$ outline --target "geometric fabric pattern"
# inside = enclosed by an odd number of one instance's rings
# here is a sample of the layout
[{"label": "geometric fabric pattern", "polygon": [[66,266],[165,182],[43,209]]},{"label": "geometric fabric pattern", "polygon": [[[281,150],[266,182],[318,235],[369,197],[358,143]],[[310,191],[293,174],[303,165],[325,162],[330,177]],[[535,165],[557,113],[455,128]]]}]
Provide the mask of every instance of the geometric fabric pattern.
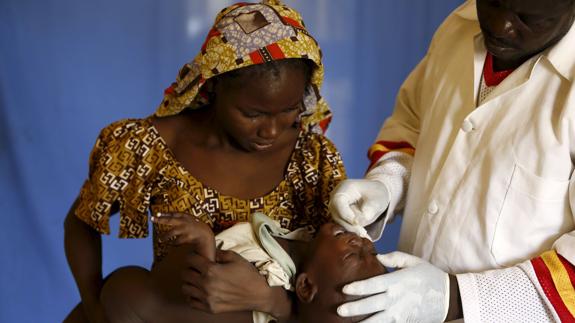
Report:
[{"label": "geometric fabric pattern", "polygon": [[[322,135],[307,131],[301,131],[289,162],[283,179],[275,189],[263,196],[248,200],[222,195],[216,190],[205,186],[184,168],[179,163],[149,119],[128,119],[115,122],[102,130],[90,155],[89,176],[82,187],[75,215],[102,234],[110,234],[109,219],[112,211],[119,209],[120,215],[119,236],[123,238],[139,238],[148,236],[148,219],[151,212],[177,212],[186,213],[208,224],[216,234],[238,222],[246,222],[254,212],[261,212],[278,221],[282,227],[291,230],[309,225],[317,228],[329,219],[328,204],[330,193],[346,175],[340,155],[331,142]],[[156,239],[158,233],[165,229],[154,224],[154,254],[156,261],[163,256],[166,247]]]}]

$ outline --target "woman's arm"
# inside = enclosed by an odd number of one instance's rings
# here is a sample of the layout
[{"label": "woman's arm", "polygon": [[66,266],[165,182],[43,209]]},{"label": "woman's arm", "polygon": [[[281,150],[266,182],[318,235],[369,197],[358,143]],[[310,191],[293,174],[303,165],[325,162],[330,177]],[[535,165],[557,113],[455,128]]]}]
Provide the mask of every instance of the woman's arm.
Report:
[{"label": "woman's arm", "polygon": [[[151,217],[152,221],[160,226],[160,232],[159,240],[164,241],[170,241],[171,246],[166,258],[154,265],[153,273],[168,297],[173,299],[184,297],[195,308],[210,313],[223,313],[245,311],[258,311],[268,313],[281,320],[288,319],[291,313],[291,300],[283,287],[270,287],[265,279],[253,265],[236,253],[229,251],[216,251],[214,235],[210,227],[187,214],[169,213]],[[180,289],[184,295],[177,296],[173,293],[180,294]],[[175,273],[174,269],[181,272]],[[174,277],[178,278],[177,284]],[[183,276],[183,281],[178,279]]]},{"label": "woman's arm", "polygon": [[190,304],[193,308],[212,313],[221,313],[250,310],[268,313],[280,321],[286,321],[290,318],[292,311],[292,301],[287,291],[282,287],[270,287],[265,279],[252,264],[233,251],[217,250],[216,263],[212,262],[201,256],[192,254],[187,257],[186,262],[189,268],[183,273],[184,280],[189,283],[184,285],[183,292],[191,299]]},{"label": "woman's arm", "polygon": [[182,293],[182,288],[187,282],[182,279],[182,272],[185,272],[187,268],[186,259],[190,254],[198,254],[212,262],[215,261],[215,241],[213,232],[207,224],[198,221],[190,215],[179,213],[157,213],[150,219],[157,225],[158,239],[162,242],[166,242],[167,248],[165,256],[161,259],[153,264],[151,275],[153,281],[156,289],[169,301],[175,303],[188,303],[188,297]]},{"label": "woman's arm", "polygon": [[74,214],[78,201],[76,200],[69,211],[64,223],[65,231],[64,237],[65,251],[69,265],[74,277],[80,293],[83,307],[87,316],[91,322],[106,322],[105,315],[99,298],[101,289],[103,285],[102,270],[101,235],[94,229],[77,218]]}]

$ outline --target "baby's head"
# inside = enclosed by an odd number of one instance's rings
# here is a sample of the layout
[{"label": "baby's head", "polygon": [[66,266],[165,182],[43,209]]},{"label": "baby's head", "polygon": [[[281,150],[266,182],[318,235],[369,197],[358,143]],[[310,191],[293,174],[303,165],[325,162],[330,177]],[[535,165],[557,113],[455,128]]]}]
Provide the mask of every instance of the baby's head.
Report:
[{"label": "baby's head", "polygon": [[312,242],[308,253],[298,271],[295,287],[298,305],[298,317],[301,322],[348,322],[361,319],[360,317],[348,318],[339,317],[336,311],[338,306],[344,303],[356,299],[341,292],[343,286],[351,282],[364,279],[386,273],[385,267],[376,259],[376,251],[372,242],[353,233],[345,231],[342,227],[334,223],[328,223],[323,225]]}]

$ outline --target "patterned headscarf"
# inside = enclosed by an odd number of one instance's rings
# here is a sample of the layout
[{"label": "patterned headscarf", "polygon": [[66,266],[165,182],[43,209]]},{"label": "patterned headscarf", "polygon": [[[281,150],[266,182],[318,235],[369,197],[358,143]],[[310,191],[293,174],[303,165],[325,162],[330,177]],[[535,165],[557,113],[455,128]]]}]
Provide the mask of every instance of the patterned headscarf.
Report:
[{"label": "patterned headscarf", "polygon": [[304,110],[300,116],[302,129],[317,132],[325,132],[331,118],[331,113],[327,104],[320,94],[320,90],[323,80],[324,72],[321,60],[322,54],[318,44],[305,28],[304,23],[299,13],[277,1],[264,1],[260,3],[238,3],[224,9],[217,15],[213,26],[209,32],[200,52],[193,60],[182,67],[175,82],[167,88],[162,102],[155,114],[160,117],[178,114],[186,108],[198,108],[207,104],[209,98],[200,90],[207,80],[223,73],[253,65],[288,58],[306,58],[316,63],[311,78],[311,83],[303,100]]}]

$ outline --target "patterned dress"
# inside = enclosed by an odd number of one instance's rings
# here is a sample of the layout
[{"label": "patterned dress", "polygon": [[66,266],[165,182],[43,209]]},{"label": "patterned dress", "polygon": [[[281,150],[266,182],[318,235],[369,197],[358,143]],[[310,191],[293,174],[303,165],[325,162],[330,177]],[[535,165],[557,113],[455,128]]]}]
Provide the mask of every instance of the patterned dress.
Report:
[{"label": "patterned dress", "polygon": [[[150,118],[121,120],[110,125],[102,130],[91,153],[89,176],[82,188],[76,210],[77,217],[101,233],[110,234],[109,219],[113,204],[120,206],[120,223],[119,236],[123,238],[140,238],[148,236],[148,220],[150,212],[176,212],[187,213],[210,225],[216,234],[237,222],[247,222],[251,214],[259,211],[278,221],[282,227],[290,230],[309,225],[317,228],[329,219],[328,210],[329,193],[346,176],[340,155],[331,142],[322,135],[311,131],[301,131],[287,167],[283,180],[270,193],[257,198],[246,200],[220,194],[217,190],[204,185],[191,174],[177,161],[165,142],[151,122]],[[154,255],[156,260],[162,257],[166,247],[156,239],[161,228],[154,224]]]}]

